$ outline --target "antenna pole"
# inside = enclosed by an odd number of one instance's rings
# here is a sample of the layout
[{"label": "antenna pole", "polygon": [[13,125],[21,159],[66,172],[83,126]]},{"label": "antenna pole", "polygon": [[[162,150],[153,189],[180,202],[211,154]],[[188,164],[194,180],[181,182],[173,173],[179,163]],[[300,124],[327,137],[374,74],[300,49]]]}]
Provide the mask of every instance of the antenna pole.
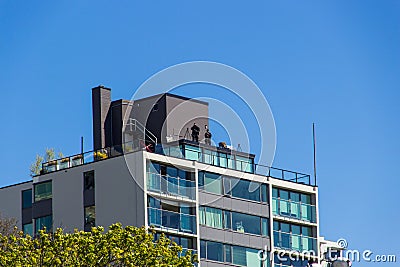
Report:
[{"label": "antenna pole", "polygon": [[84,138],[85,137],[81,136],[81,154],[85,153],[84,152]]},{"label": "antenna pole", "polygon": [[313,128],[313,150],[314,166],[314,184],[316,187],[317,183],[317,178],[316,161],[316,142],[315,127],[315,123],[312,124]]}]

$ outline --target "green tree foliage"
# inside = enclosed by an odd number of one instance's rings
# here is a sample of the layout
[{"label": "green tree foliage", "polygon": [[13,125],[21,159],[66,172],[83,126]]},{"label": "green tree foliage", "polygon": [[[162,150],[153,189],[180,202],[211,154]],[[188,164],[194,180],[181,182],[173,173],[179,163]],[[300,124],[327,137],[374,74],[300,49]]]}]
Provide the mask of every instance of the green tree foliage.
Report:
[{"label": "green tree foliage", "polygon": [[39,231],[37,237],[33,238],[28,235],[24,236],[22,232],[5,236],[0,234],[0,266],[25,266],[29,267],[56,266],[120,266],[143,267],[158,266],[162,267],[177,266],[179,267],[190,266],[196,261],[194,256],[190,252],[186,253],[181,253],[183,248],[171,241],[163,235],[155,242],[152,233],[147,231],[144,227],[140,228],[131,226],[123,227],[120,223],[110,226],[109,231],[105,232],[103,227],[94,227],[91,232],[76,231],[73,233],[64,233],[62,229],[58,229],[53,233],[48,233],[44,230]]},{"label": "green tree foliage", "polygon": [[[55,158],[56,153],[54,148],[46,148],[45,151],[44,156],[37,154],[36,157],[35,161],[31,164],[30,169],[30,174],[32,177],[39,174],[42,168],[42,163],[47,162],[54,160],[55,160],[56,156]],[[58,152],[58,158],[63,158],[64,156],[62,152]]]}]

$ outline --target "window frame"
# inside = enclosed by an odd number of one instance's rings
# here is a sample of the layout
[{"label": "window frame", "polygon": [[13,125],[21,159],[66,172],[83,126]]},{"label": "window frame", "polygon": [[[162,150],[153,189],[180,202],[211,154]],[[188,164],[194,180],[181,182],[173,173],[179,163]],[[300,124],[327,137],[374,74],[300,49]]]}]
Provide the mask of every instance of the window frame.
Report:
[{"label": "window frame", "polygon": [[[46,181],[40,182],[33,185],[34,202],[37,202],[45,200],[52,199],[53,192],[52,187],[52,180],[48,180]],[[37,197],[37,186],[40,186],[46,184],[50,184],[51,191],[50,192],[49,196],[44,195],[46,196],[40,198],[39,200]]]},{"label": "window frame", "polygon": [[[30,189],[22,190],[21,195],[21,199],[22,197],[21,201],[22,209],[24,209],[31,208],[33,204],[33,190],[32,188]],[[24,195],[25,195],[26,192],[29,192],[30,190],[30,198],[29,203],[26,207],[25,203],[25,199],[26,200]]]}]

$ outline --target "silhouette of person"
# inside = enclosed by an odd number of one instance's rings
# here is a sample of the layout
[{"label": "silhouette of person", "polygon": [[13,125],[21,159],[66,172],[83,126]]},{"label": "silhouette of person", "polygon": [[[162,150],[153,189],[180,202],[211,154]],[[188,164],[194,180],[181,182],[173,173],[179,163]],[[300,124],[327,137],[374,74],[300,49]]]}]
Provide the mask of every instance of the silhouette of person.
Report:
[{"label": "silhouette of person", "polygon": [[206,131],[204,135],[205,139],[205,142],[207,145],[211,145],[211,139],[212,135],[207,126],[206,127]]},{"label": "silhouette of person", "polygon": [[196,124],[195,122],[191,128],[192,133],[191,135],[192,137],[192,141],[198,142],[198,138],[200,131],[200,129]]}]

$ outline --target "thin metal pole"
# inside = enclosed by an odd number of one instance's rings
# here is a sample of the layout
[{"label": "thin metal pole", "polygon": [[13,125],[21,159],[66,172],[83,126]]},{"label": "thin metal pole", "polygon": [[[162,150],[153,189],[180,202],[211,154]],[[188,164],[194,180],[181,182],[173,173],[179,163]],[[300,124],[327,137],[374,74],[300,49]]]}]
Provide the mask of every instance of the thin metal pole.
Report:
[{"label": "thin metal pole", "polygon": [[84,152],[84,138],[85,137],[81,136],[81,154],[85,153]]},{"label": "thin metal pole", "polygon": [[315,123],[313,123],[313,149],[314,165],[314,184],[316,187],[317,183],[317,178],[316,161],[316,142],[315,127]]}]

